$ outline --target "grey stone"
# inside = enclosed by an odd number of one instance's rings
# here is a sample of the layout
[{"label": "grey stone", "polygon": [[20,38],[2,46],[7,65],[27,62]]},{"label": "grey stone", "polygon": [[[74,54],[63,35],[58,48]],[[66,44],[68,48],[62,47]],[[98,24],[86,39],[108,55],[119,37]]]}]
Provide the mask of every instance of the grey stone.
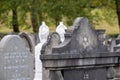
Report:
[{"label": "grey stone", "polygon": [[[68,70],[64,70],[63,76],[64,74],[64,80],[106,80],[106,70],[103,68],[95,68],[93,69],[90,68],[86,69],[78,69]],[[94,75],[94,76],[93,77],[93,75]],[[101,76],[102,76],[102,77],[101,78]]]},{"label": "grey stone", "polygon": [[22,32],[20,33],[19,34],[19,35],[23,40],[25,43],[26,47],[30,52],[34,54],[34,50],[35,52],[34,47],[35,46],[33,38],[31,34],[26,32]]},{"label": "grey stone", "polygon": [[[88,19],[84,18],[77,18],[74,23],[73,26],[73,30],[71,30],[71,35],[72,33],[71,39],[68,40],[67,38],[65,42],[64,40],[63,44],[60,44],[58,47],[58,48],[53,49],[53,53],[58,53],[56,52],[63,53],[81,53],[87,52],[91,53],[89,52],[93,53],[91,52],[97,52],[101,51],[101,52],[106,50],[107,52],[107,48],[102,44],[101,43],[98,38],[98,36],[95,30],[92,29],[92,27],[89,22]],[[64,47],[61,47],[62,46]]]},{"label": "grey stone", "polygon": [[27,49],[26,49],[24,41],[18,36],[16,35],[8,35],[6,36],[1,40],[0,45],[0,65],[1,63],[0,68],[0,80],[33,80],[33,74],[34,76],[33,67],[33,54],[31,54],[31,52]]},{"label": "grey stone", "polygon": [[[47,43],[43,46],[42,51],[40,58],[42,61],[43,67],[48,73],[43,74],[43,76],[47,76],[46,75],[50,78],[48,79],[43,79],[46,80],[111,80],[117,77],[114,76],[114,67],[120,63],[119,59],[120,57],[120,52],[112,52],[108,51],[107,45],[103,43],[106,38],[104,36],[104,31],[97,31],[93,29],[89,22],[87,18],[77,18],[74,23],[72,27],[72,29],[67,29],[66,32],[65,37],[65,41],[62,43],[60,43],[58,38],[55,38],[49,37]],[[119,74],[119,71],[118,72]]]},{"label": "grey stone", "polygon": [[[52,48],[58,46],[59,45],[61,41],[60,42],[60,37],[58,33],[56,32],[52,32],[54,33],[49,34],[47,41],[48,42],[44,44],[42,50],[41,49],[41,54],[52,54]],[[55,80],[53,79],[58,80],[63,80],[62,75],[61,77],[60,71],[55,71],[53,72],[48,70],[44,68],[43,69],[43,73],[42,71],[43,77],[43,79],[41,80],[52,80],[50,79]],[[56,77],[53,76],[56,75]]]},{"label": "grey stone", "polygon": [[52,32],[54,33],[50,33],[48,37],[47,41],[43,46],[42,51],[41,49],[41,54],[52,54],[52,48],[53,48],[59,45],[61,41],[60,42],[60,37],[58,33],[56,32]]}]

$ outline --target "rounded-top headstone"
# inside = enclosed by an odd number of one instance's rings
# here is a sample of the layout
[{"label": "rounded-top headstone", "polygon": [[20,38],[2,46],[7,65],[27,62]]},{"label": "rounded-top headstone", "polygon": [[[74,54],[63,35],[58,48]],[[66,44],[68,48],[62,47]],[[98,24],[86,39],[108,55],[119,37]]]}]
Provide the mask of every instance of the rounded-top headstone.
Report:
[{"label": "rounded-top headstone", "polygon": [[56,31],[60,36],[61,41],[62,43],[65,39],[65,35],[64,37],[65,31],[67,28],[63,23],[64,22],[60,22],[56,29]]},{"label": "rounded-top headstone", "polygon": [[42,22],[42,24],[39,29],[39,34],[40,42],[43,43],[47,41],[47,38],[49,34],[49,29],[47,25],[46,26],[45,22]]},{"label": "rounded-top headstone", "polygon": [[8,35],[6,36],[1,40],[0,45],[0,64],[1,62],[0,69],[0,80],[33,80],[33,56],[28,49],[26,49],[24,41],[18,36],[16,35]]}]

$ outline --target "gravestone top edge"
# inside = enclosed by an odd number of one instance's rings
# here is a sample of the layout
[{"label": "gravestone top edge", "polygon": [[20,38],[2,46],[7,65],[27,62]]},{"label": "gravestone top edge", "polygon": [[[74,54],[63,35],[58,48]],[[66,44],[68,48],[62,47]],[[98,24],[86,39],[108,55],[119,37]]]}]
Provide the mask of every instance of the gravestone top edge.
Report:
[{"label": "gravestone top edge", "polygon": [[17,35],[7,35],[5,36],[4,36],[0,42],[0,48],[2,48],[2,47],[7,45],[5,44],[9,44],[9,41],[14,38],[15,38],[21,41],[21,43],[22,41],[24,46],[24,43],[21,38]]},{"label": "gravestone top edge", "polygon": [[102,52],[98,52],[94,53],[84,54],[85,53],[81,54],[77,53],[78,54],[60,54],[58,53],[50,55],[52,54],[46,54],[40,55],[40,59],[43,60],[55,60],[53,59],[57,60],[68,59],[83,59],[87,58],[85,59],[90,58],[103,58],[108,57],[106,58],[115,57],[120,57],[120,52],[106,52],[100,53]]},{"label": "gravestone top edge", "polygon": [[20,34],[19,32],[19,36],[24,39],[24,37],[27,42],[26,46],[27,44],[28,46],[26,47],[29,47],[30,52],[33,53],[34,53],[34,45],[31,35],[30,37],[30,33],[25,32],[21,32]]},{"label": "gravestone top edge", "polygon": [[65,36],[66,34],[66,38],[64,42],[62,42],[67,44],[62,44],[62,48],[61,45],[61,44],[57,46],[58,47],[51,49],[53,50],[52,53],[67,53],[65,52],[71,53],[75,53],[76,51],[76,53],[91,52],[96,52],[100,51],[104,52],[103,46],[100,42],[98,38],[98,36],[97,31],[93,29],[91,24],[90,24],[88,19],[83,17],[78,17],[74,22],[71,30],[67,30]]},{"label": "gravestone top edge", "polygon": [[[52,32],[48,35],[47,40],[48,41],[44,43],[41,50],[41,54],[48,54],[44,51],[49,51],[47,50],[52,51],[51,49],[54,47],[52,46],[54,46],[61,43],[60,39],[60,35],[56,32]],[[56,41],[55,42],[55,40],[56,40]]]},{"label": "gravestone top edge", "polygon": [[33,80],[33,61],[34,63],[33,59],[33,55],[29,53],[31,52],[25,48],[25,44],[23,40],[22,40],[20,36],[16,35],[7,35],[1,40],[0,45],[0,60],[1,66],[0,64],[1,69],[0,67],[0,72],[3,72],[1,73],[0,74],[0,79],[5,80],[19,80],[17,79],[21,80],[25,79],[26,80]]}]

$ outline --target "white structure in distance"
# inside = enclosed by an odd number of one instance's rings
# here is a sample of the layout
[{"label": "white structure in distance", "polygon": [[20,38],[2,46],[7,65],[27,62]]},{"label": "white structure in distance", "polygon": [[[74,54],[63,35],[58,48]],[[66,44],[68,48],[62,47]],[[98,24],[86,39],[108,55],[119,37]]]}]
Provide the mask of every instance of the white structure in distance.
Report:
[{"label": "white structure in distance", "polygon": [[45,22],[42,22],[42,24],[39,29],[39,35],[40,43],[38,43],[35,47],[35,75],[34,80],[42,80],[42,63],[40,59],[41,52],[40,54],[40,52],[43,45],[47,40],[47,38],[49,34],[49,29],[47,25],[46,26]]},{"label": "white structure in distance", "polygon": [[63,23],[64,22],[60,22],[56,29],[56,31],[60,36],[61,41],[62,43],[65,39],[65,35],[64,37],[65,31],[67,28]]}]

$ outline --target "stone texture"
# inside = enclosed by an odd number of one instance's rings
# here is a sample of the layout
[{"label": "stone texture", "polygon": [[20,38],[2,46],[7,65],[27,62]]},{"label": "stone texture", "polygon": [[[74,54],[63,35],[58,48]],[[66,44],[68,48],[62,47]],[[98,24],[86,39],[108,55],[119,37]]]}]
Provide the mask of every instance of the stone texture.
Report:
[{"label": "stone texture", "polygon": [[[58,53],[56,52],[63,53],[70,53],[68,54],[73,53],[82,53],[86,52],[84,53],[90,52],[88,53],[92,52],[90,53],[94,52],[98,52],[101,51],[101,52],[106,50],[107,52],[107,48],[105,48],[105,46],[101,44],[101,43],[98,38],[98,36],[95,30],[92,29],[92,27],[89,22],[88,19],[84,18],[77,18],[74,23],[73,26],[72,30],[71,31],[72,36],[71,37],[69,40],[63,42],[65,43],[61,44],[60,43],[60,48],[58,45],[58,48],[53,49],[53,53]],[[64,47],[61,47],[62,46]]]},{"label": "stone texture", "polygon": [[33,56],[29,50],[25,47],[25,43],[24,42],[19,36],[15,35],[8,35],[6,36],[1,40],[0,45],[0,64],[1,62],[0,69],[0,80],[33,80],[34,73],[33,70]]},{"label": "stone texture", "polygon": [[[66,40],[62,43],[59,42],[59,39],[55,38],[51,39],[53,37],[49,37],[48,41],[47,42],[43,47],[42,50],[42,54],[40,57],[40,58],[42,61],[43,66],[44,70],[48,71],[49,72],[42,75],[45,76],[47,75],[49,78],[48,80],[57,80],[55,79],[62,80],[111,80],[117,78],[113,75],[115,74],[114,69],[115,69],[114,67],[120,63],[119,61],[120,53],[120,52],[110,52],[105,44],[103,44],[104,40],[104,36],[102,31],[102,33],[97,31],[93,29],[89,22],[87,18],[83,18],[77,18],[73,24],[72,29],[66,30],[65,39]],[[55,43],[51,42],[54,41]],[[48,79],[45,79],[43,80],[47,80]],[[57,75],[57,79],[56,77]],[[117,68],[116,69],[117,71]]]},{"label": "stone texture", "polygon": [[35,46],[34,41],[31,34],[26,32],[21,32],[19,35],[23,40],[25,42],[26,48],[28,48],[29,51],[34,54],[34,50],[35,52],[34,48],[34,44]]},{"label": "stone texture", "polygon": [[61,43],[62,42],[65,40],[65,35],[64,37],[65,31],[67,28],[63,23],[64,22],[60,22],[56,29],[56,31],[60,36]]},{"label": "stone texture", "polygon": [[[61,41],[60,42],[60,37],[58,33],[54,32],[50,34],[49,34],[46,44],[44,44],[42,49],[41,52],[43,54],[52,54],[52,48],[58,46],[59,45]],[[52,79],[55,80],[53,79],[58,80],[63,80],[62,76],[60,71],[50,71],[46,69],[43,67],[43,79],[41,80],[50,80]]]}]

